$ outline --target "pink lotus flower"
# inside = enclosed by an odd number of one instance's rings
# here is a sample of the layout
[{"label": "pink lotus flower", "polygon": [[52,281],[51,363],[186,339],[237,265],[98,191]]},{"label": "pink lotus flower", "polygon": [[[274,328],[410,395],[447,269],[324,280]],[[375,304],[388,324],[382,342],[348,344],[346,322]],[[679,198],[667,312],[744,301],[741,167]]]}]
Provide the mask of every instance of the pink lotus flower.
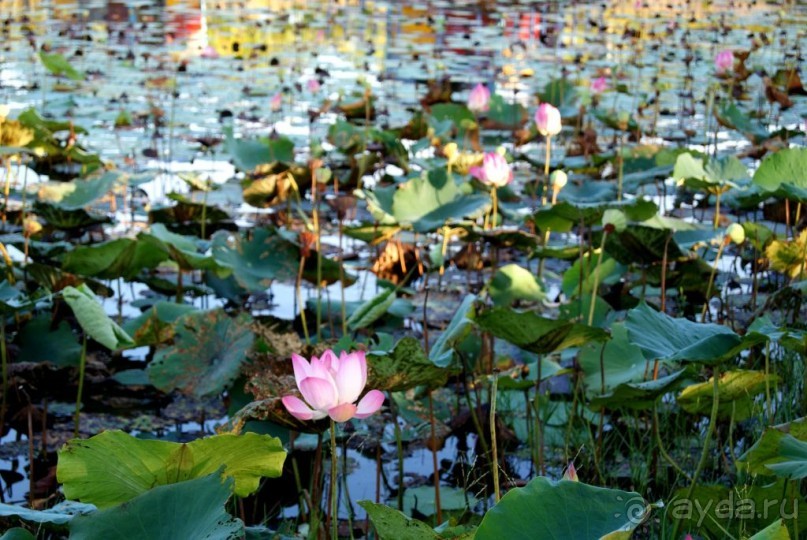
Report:
[{"label": "pink lotus flower", "polygon": [[278,93],[274,94],[270,101],[270,105],[271,111],[276,112],[281,109],[282,101],[282,95],[279,91]]},{"label": "pink lotus flower", "polygon": [[541,103],[535,114],[535,120],[539,133],[545,137],[549,137],[559,134],[562,128],[560,111],[557,108],[548,103]]},{"label": "pink lotus flower", "polygon": [[487,87],[481,84],[477,84],[470,92],[467,105],[470,110],[475,113],[487,112],[489,110],[490,92]]},{"label": "pink lotus flower", "polygon": [[297,386],[305,401],[291,395],[282,397],[282,402],[291,415],[300,420],[318,420],[328,416],[336,422],[345,422],[354,417],[361,419],[368,417],[380,409],[384,401],[384,394],[378,390],[371,390],[355,405],[365,386],[367,378],[367,365],[364,351],[347,353],[343,351],[339,358],[329,348],[320,358],[312,357],[310,364],[305,358],[292,353],[292,362]]},{"label": "pink lotus flower", "polygon": [[309,92],[313,93],[317,93],[320,89],[320,84],[318,80],[314,78],[312,78],[307,81],[306,85]]},{"label": "pink lotus flower", "polygon": [[734,58],[733,53],[729,50],[723,50],[716,55],[715,60],[715,67],[718,73],[723,73],[728,70],[732,68],[734,64]]},{"label": "pink lotus flower", "polygon": [[601,76],[597,78],[592,81],[590,86],[593,93],[598,94],[602,93],[607,89],[608,85],[606,78]]},{"label": "pink lotus flower", "polygon": [[487,152],[483,158],[483,164],[481,167],[477,166],[469,168],[469,173],[484,183],[496,187],[501,187],[510,183],[514,177],[510,166],[502,155],[495,152]]}]

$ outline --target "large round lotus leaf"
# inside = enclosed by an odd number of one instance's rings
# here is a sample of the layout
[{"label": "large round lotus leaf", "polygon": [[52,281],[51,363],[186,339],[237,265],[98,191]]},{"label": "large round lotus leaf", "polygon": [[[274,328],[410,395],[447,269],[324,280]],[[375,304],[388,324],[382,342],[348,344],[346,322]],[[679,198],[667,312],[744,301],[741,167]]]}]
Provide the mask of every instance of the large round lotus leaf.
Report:
[{"label": "large round lotus leaf", "polygon": [[[756,406],[754,402],[756,396],[764,392],[767,386],[772,389],[779,380],[778,376],[759,371],[745,370],[733,370],[721,373],[718,383],[718,415],[723,418],[732,418],[736,421],[743,421],[752,415]],[[712,408],[713,400],[713,378],[708,381],[691,385],[683,389],[677,400],[682,409],[690,413],[707,415]]]},{"label": "large round lotus leaf", "polygon": [[791,184],[803,188],[807,188],[807,148],[788,148],[777,152],[764,159],[755,173],[753,179],[754,183],[769,191],[775,191],[783,184]]},{"label": "large round lotus leaf", "polygon": [[57,471],[58,481],[64,484],[65,495],[68,499],[77,500],[104,508],[127,502],[155,487],[203,477],[224,468],[223,475],[235,481],[234,492],[240,496],[246,496],[257,490],[261,477],[279,477],[286,454],[279,439],[249,432],[243,435],[222,434],[185,443],[140,439],[117,430],[103,432],[87,440],[73,439],[60,450]]},{"label": "large round lotus leaf", "polygon": [[592,341],[605,341],[608,337],[604,330],[570,322],[542,317],[536,313],[531,311],[521,312],[505,308],[495,308],[476,315],[475,320],[478,326],[498,337],[526,350],[540,354],[558,351],[571,347],[577,347]]},{"label": "large round lotus leaf", "polygon": [[131,278],[137,275],[144,269],[154,268],[169,257],[161,248],[160,242],[152,236],[145,235],[136,239],[126,238],[121,238],[99,244],[87,246],[79,246],[65,255],[62,266],[63,270],[84,276],[89,276],[104,279]]},{"label": "large round lotus leaf", "polygon": [[195,310],[194,306],[165,301],[158,301],[139,316],[125,322],[123,328],[134,340],[137,346],[154,345],[171,340],[175,336],[174,323],[179,317]]},{"label": "large round lotus leaf", "polygon": [[104,539],[109,540],[129,540],[135,538],[157,538],[226,540],[232,538],[242,538],[244,534],[244,524],[231,516],[224,506],[232,493],[233,483],[231,478],[223,482],[217,472],[204,477],[177,484],[157,487],[134,499],[130,503],[76,518],[70,524],[70,538],[78,540]]},{"label": "large round lotus leaf", "polygon": [[[78,366],[81,354],[81,347],[66,321],[62,321],[51,330],[51,321],[49,316],[41,315],[28,322],[19,334],[19,341],[20,349],[19,358],[27,362],[49,362],[58,367]],[[47,335],[47,339],[42,338]]]},{"label": "large round lotus leaf", "polygon": [[175,324],[176,337],[172,346],[159,350],[148,367],[149,378],[154,386],[166,392],[178,389],[184,393],[200,397],[220,393],[239,375],[241,367],[254,340],[254,335],[250,327],[251,317],[246,313],[242,313],[235,317],[230,317],[222,309],[189,313],[178,319]]},{"label": "large round lotus leaf", "polygon": [[76,288],[68,285],[62,292],[65,302],[70,306],[80,325],[87,335],[110,350],[115,350],[133,346],[135,341],[124,331],[107,315],[102,306],[97,300],[95,295],[84,283]]},{"label": "large round lotus leaf", "polygon": [[799,441],[807,441],[807,418],[800,418],[787,423],[769,427],[764,430],[761,437],[737,461],[738,469],[755,475],[769,475],[773,473],[768,466],[785,460],[780,451],[780,444],[789,435]]},{"label": "large round lotus leaf", "polygon": [[533,273],[516,264],[509,264],[499,268],[490,282],[488,290],[495,306],[510,306],[515,300],[540,301],[546,297],[540,283]]},{"label": "large round lotus leaf", "polygon": [[596,487],[579,482],[564,480],[553,482],[543,477],[538,477],[522,488],[511,489],[484,517],[476,533],[475,540],[500,540],[504,538],[511,540],[590,540],[604,537],[610,534],[620,532],[625,534],[620,538],[628,538],[630,534],[642,521],[649,509],[648,503],[637,493]]},{"label": "large round lotus leaf", "polygon": [[715,324],[698,323],[682,318],[674,318],[653,309],[644,302],[636,308],[629,311],[625,323],[630,342],[640,348],[645,358],[650,361],[673,362],[696,362],[713,363],[735,354],[744,348],[741,338],[728,327]]},{"label": "large round lotus leaf", "polygon": [[366,192],[368,207],[377,219],[384,219],[385,223],[393,223],[412,226],[416,232],[428,232],[436,230],[443,226],[446,222],[480,214],[490,204],[488,195],[467,193],[444,169],[434,169],[399,185]]},{"label": "large round lotus leaf", "polygon": [[436,540],[441,537],[428,525],[418,520],[410,518],[399,511],[382,504],[378,504],[367,500],[357,502],[361,507],[365,509],[377,533],[379,540]]},{"label": "large round lotus leaf", "polygon": [[438,367],[427,357],[419,341],[413,337],[404,337],[397,343],[392,351],[382,356],[368,355],[368,381],[367,388],[375,388],[386,391],[402,391],[421,386],[427,386],[431,388],[438,388],[445,385],[450,370]]}]

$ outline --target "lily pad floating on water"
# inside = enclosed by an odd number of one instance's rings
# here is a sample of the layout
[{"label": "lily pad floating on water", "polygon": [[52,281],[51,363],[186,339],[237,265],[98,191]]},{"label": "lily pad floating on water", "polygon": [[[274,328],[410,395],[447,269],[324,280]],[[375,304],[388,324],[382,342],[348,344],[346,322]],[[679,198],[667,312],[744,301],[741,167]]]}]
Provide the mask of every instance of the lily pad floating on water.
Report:
[{"label": "lily pad floating on water", "polygon": [[192,312],[182,316],[174,322],[175,336],[173,345],[159,350],[148,367],[149,378],[154,386],[166,392],[176,389],[196,397],[204,397],[222,392],[239,375],[242,364],[254,341],[254,335],[250,326],[252,319],[246,312],[232,318],[221,309],[203,312]]},{"label": "lily pad floating on water", "polygon": [[77,210],[89,206],[105,195],[118,184],[125,181],[126,175],[117,171],[107,171],[102,174],[86,178],[81,178],[68,182],[54,182],[41,185],[39,189],[38,196],[40,202],[49,204],[65,210]]}]

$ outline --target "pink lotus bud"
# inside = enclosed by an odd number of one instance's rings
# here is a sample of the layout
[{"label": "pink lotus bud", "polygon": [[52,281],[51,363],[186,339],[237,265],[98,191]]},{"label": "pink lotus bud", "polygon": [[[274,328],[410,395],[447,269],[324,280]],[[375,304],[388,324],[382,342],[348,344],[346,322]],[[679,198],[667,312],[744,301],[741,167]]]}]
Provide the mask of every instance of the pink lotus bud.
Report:
[{"label": "pink lotus bud", "polygon": [[209,45],[201,50],[200,56],[201,58],[210,59],[215,59],[219,57],[217,50],[213,46]]},{"label": "pink lotus bud", "polygon": [[481,84],[477,84],[470,92],[467,105],[470,110],[475,113],[487,112],[489,110],[490,92],[487,87]]},{"label": "pink lotus bud", "polygon": [[541,103],[535,114],[535,120],[539,133],[545,137],[549,137],[559,134],[562,128],[560,111],[557,108],[548,103]]},{"label": "pink lotus bud", "polygon": [[606,77],[598,77],[592,81],[590,86],[593,93],[595,94],[599,94],[603,92],[607,89],[608,85]]},{"label": "pink lotus bud", "polygon": [[575,482],[579,481],[578,475],[575,467],[573,463],[569,463],[567,470],[564,473],[563,478],[564,480],[575,481]]},{"label": "pink lotus bud", "polygon": [[274,94],[270,101],[270,107],[272,112],[276,112],[281,109],[282,101],[282,95],[279,91],[278,93]]},{"label": "pink lotus bud", "polygon": [[715,66],[718,73],[723,73],[728,70],[732,68],[734,64],[734,58],[733,53],[729,50],[723,50],[716,55],[715,60]]},{"label": "pink lotus bud", "polygon": [[291,354],[295,380],[304,400],[292,395],[284,396],[281,401],[291,415],[302,421],[322,419],[328,416],[336,422],[345,422],[355,417],[361,419],[368,417],[380,409],[384,401],[384,394],[378,390],[370,390],[356,403],[367,382],[367,365],[364,351],[357,351],[350,353],[342,352],[339,358],[328,348],[320,358],[312,357],[311,362],[296,354]]},{"label": "pink lotus bud", "polygon": [[475,177],[484,183],[496,187],[501,187],[510,183],[514,177],[510,166],[502,155],[495,152],[486,152],[483,158],[483,165],[480,167],[471,167],[469,171],[471,175]]}]

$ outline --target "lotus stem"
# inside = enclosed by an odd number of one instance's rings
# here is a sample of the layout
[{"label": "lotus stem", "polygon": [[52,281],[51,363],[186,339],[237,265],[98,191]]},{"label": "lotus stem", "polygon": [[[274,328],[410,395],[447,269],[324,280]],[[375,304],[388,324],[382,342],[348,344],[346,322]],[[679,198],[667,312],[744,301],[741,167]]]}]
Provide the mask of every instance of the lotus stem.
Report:
[{"label": "lotus stem", "polygon": [[[544,234],[543,239],[542,247],[545,248],[548,246],[550,240],[551,230],[550,228],[547,228]],[[541,278],[543,273],[545,262],[545,257],[542,257],[539,262],[538,273],[538,277]],[[551,203],[553,207],[556,203],[559,190],[558,188],[553,188]]]},{"label": "lotus stem", "polygon": [[74,438],[79,438],[80,420],[80,412],[82,400],[86,363],[87,339],[86,334],[83,335],[82,347],[80,359],[78,386],[78,388],[74,416]]},{"label": "lotus stem", "polygon": [[177,267],[177,275],[176,292],[175,303],[179,304],[183,303],[183,271],[181,267]]},{"label": "lotus stem", "polygon": [[445,259],[447,252],[448,246],[450,239],[451,231],[447,224],[442,227],[443,238],[441,250],[441,263],[439,271],[439,276],[441,279],[444,274],[445,270]]},{"label": "lotus stem", "polygon": [[658,449],[662,457],[680,474],[688,480],[692,480],[691,476],[683,470],[683,469],[666,450],[663,444],[660,434],[659,421],[656,402],[654,402],[653,409],[654,432]]},{"label": "lotus stem", "polygon": [[725,247],[730,241],[729,239],[724,239],[719,246],[713,265],[711,274],[708,282],[705,301],[702,309],[701,316],[702,321],[704,320],[708,309],[710,297],[718,265],[724,249]]},{"label": "lotus stem", "polygon": [[770,340],[768,340],[766,344],[765,355],[765,388],[766,406],[766,410],[768,418],[768,422],[772,422],[772,410],[771,401],[770,382],[769,378],[770,372]]},{"label": "lotus stem", "polygon": [[317,293],[316,314],[316,334],[318,343],[321,339],[322,311],[322,266],[321,243],[321,233],[319,219],[319,208],[318,187],[316,177],[316,167],[312,165],[311,169],[312,177],[312,197],[313,201],[312,218],[315,237],[315,247],[317,254],[316,277],[317,281],[316,286]]},{"label": "lotus stem", "polygon": [[296,282],[295,286],[298,302],[300,309],[301,322],[305,339],[306,345],[310,345],[310,337],[305,314],[305,307],[303,302],[302,289],[302,277],[304,269],[305,259],[305,255],[301,256]]},{"label": "lotus stem", "polygon": [[0,405],[0,435],[4,432],[7,401],[8,377],[8,364],[6,338],[5,322],[5,314],[0,321],[0,359],[2,362],[2,402]]},{"label": "lotus stem", "polygon": [[338,540],[338,522],[337,477],[337,464],[336,423],[331,419],[330,424],[331,462],[330,492],[331,536],[331,540]]},{"label": "lotus stem", "polygon": [[442,509],[440,489],[440,480],[439,467],[437,453],[437,449],[436,426],[434,412],[432,392],[430,388],[428,393],[429,405],[431,447],[433,464],[434,476],[435,505],[437,524],[442,523]]},{"label": "lotus stem", "polygon": [[[719,406],[719,381],[720,377],[719,368],[716,364],[713,371],[713,400],[708,429],[705,436],[703,449],[696,469],[691,478],[691,482],[686,495],[685,500],[692,500],[692,496],[696,487],[698,479],[704,468],[708,459],[710,443],[715,433]],[[676,521],[672,538],[676,538],[680,521]]]},{"label": "lotus stem", "polygon": [[499,503],[500,497],[499,469],[496,427],[496,409],[498,376],[496,370],[494,370],[490,398],[490,428],[492,455],[491,464],[493,474],[494,496],[495,503]]},{"label": "lotus stem", "polygon": [[498,207],[497,188],[494,186],[491,191],[492,206],[491,229],[496,228],[497,224]]},{"label": "lotus stem", "polygon": [[398,478],[397,501],[398,510],[403,511],[404,474],[404,464],[402,438],[400,426],[398,421],[397,408],[391,391],[389,395],[390,410],[393,417],[394,433],[396,442],[396,446],[398,466]]},{"label": "lotus stem", "polygon": [[594,281],[587,323],[590,327],[593,323],[593,321],[600,277],[600,268],[602,261],[604,252],[604,248],[608,233],[607,229],[604,230],[598,257],[597,264],[594,271]]},{"label": "lotus stem", "polygon": [[201,233],[201,238],[204,239],[206,238],[206,222],[207,206],[208,192],[206,188],[203,194],[203,199],[202,210],[200,231]]},{"label": "lotus stem", "polygon": [[622,134],[619,137],[619,142],[617,159],[618,165],[618,177],[617,186],[618,190],[617,195],[617,201],[622,201],[623,189],[624,164],[624,160],[622,154],[623,143],[622,140]]},{"label": "lotus stem", "polygon": [[542,198],[541,202],[542,206],[545,206],[547,202],[547,192],[549,188],[549,174],[551,155],[551,136],[547,134],[546,138],[546,142],[544,172],[544,177],[545,185],[542,191]]},{"label": "lotus stem", "polygon": [[721,192],[718,190],[715,195],[716,197],[716,201],[715,214],[714,218],[713,227],[715,230],[718,228],[720,219],[720,204]]},{"label": "lotus stem", "polygon": [[[342,335],[347,335],[348,330],[347,321],[345,291],[344,259],[343,236],[343,220],[340,218],[338,231],[339,237],[339,268],[341,311]],[[321,258],[317,260],[321,264]]]}]

